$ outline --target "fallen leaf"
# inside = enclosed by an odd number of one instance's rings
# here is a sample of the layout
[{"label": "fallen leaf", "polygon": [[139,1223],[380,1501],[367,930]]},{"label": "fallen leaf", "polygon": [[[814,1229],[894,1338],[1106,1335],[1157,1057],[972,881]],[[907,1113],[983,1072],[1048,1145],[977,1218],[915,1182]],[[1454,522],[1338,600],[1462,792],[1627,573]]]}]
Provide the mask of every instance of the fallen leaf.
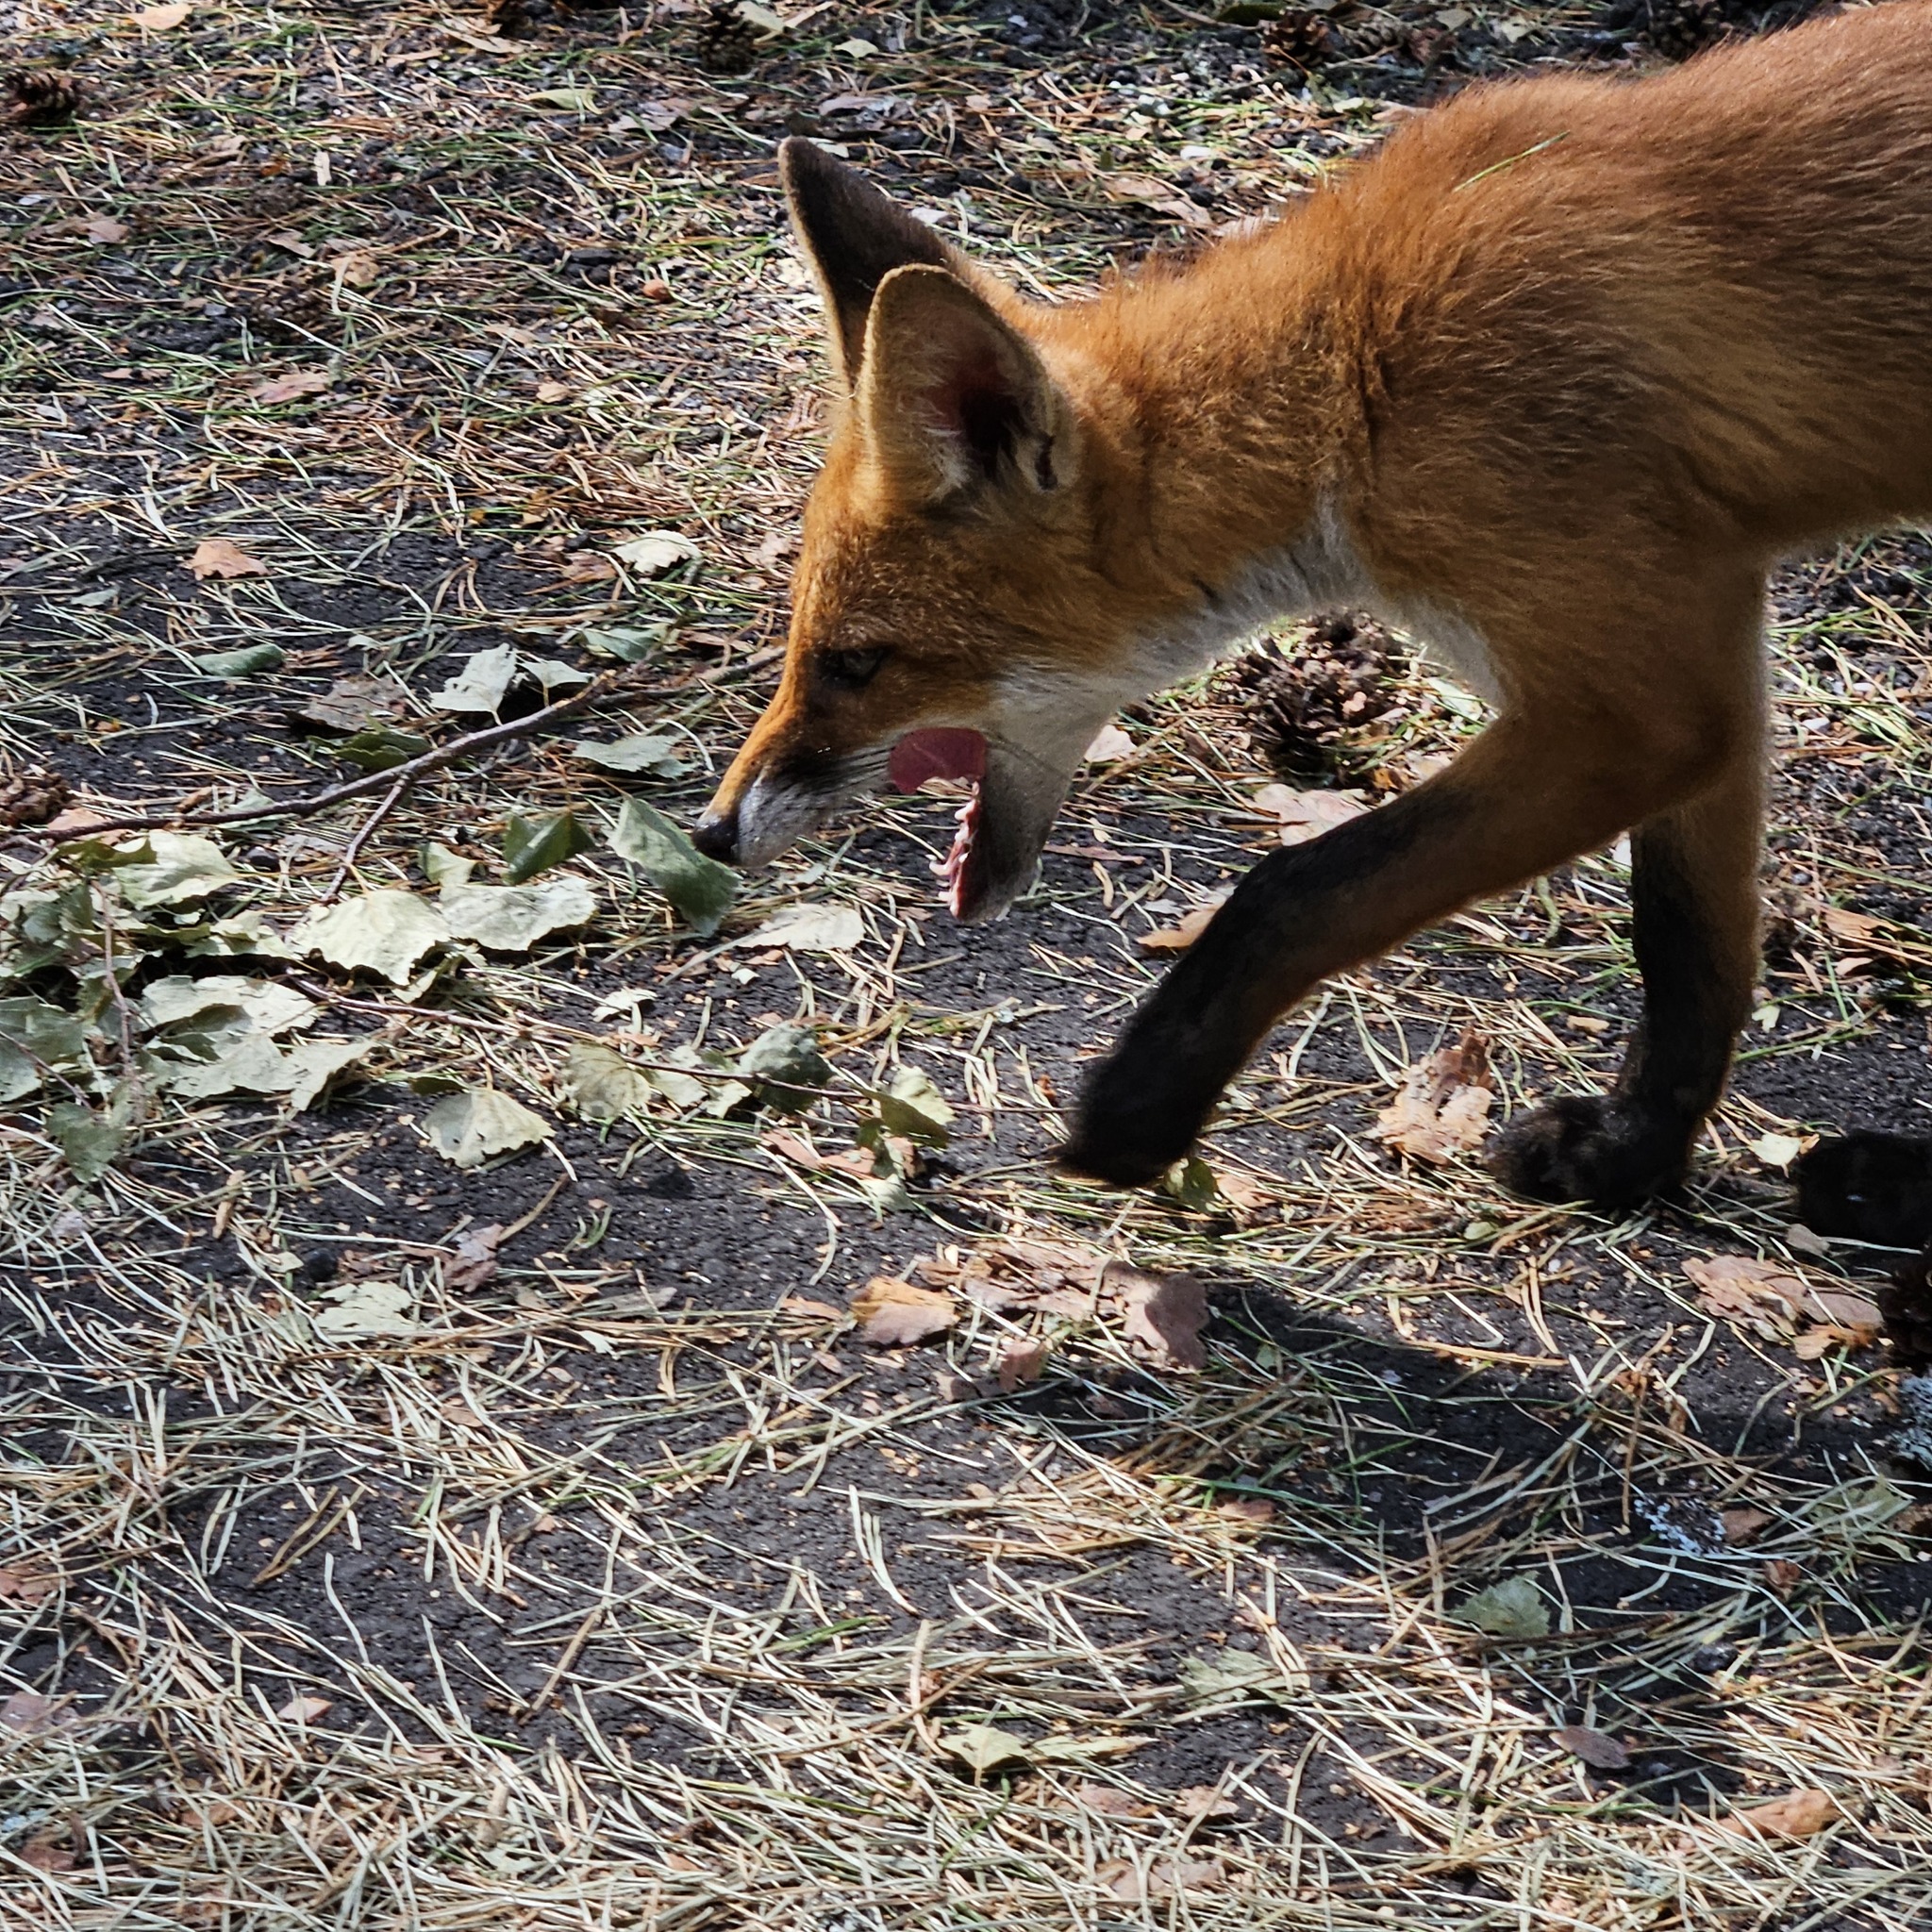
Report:
[{"label": "fallen leaf", "polygon": [[96,215],[84,219],[81,231],[93,242],[104,245],[116,243],[126,240],[130,231],[125,224],[111,216]]},{"label": "fallen leaf", "polygon": [[32,1607],[49,1599],[58,1591],[59,1578],[53,1571],[17,1566],[0,1567],[0,1601]]},{"label": "fallen leaf", "polygon": [[1209,1315],[1205,1287],[1194,1274],[1183,1273],[1165,1274],[1142,1271],[1118,1260],[1109,1260],[1102,1271],[1099,1289],[1120,1308],[1129,1344],[1162,1367],[1179,1370],[1198,1370],[1206,1366],[1207,1355],[1199,1335]]},{"label": "fallen leaf", "polygon": [[83,1072],[88,1069],[87,1026],[81,1019],[30,994],[0,998],[0,1105],[13,1102],[38,1091],[48,1073]]},{"label": "fallen leaf", "polygon": [[76,1862],[75,1855],[71,1848],[45,1837],[38,1837],[25,1843],[20,1854],[23,1862],[35,1869],[51,1874],[64,1873],[74,1870]]},{"label": "fallen leaf", "polygon": [[1767,1586],[1782,1600],[1788,1600],[1802,1580],[1804,1573],[1797,1563],[1782,1558],[1773,1558],[1764,1564],[1764,1574]]},{"label": "fallen leaf", "polygon": [[1485,1139],[1493,1097],[1486,1040],[1473,1030],[1465,1030],[1456,1046],[1441,1049],[1408,1069],[1395,1101],[1379,1114],[1372,1134],[1397,1151],[1437,1165],[1475,1150]]},{"label": "fallen leaf", "polygon": [[1217,892],[1189,912],[1173,927],[1156,929],[1139,936],[1137,943],[1143,952],[1158,954],[1186,952],[1199,940],[1231,891],[1230,888]]},{"label": "fallen leaf", "polygon": [[1274,1205],[1276,1198],[1270,1190],[1245,1175],[1234,1172],[1215,1171],[1215,1183],[1218,1193],[1234,1208],[1239,1219],[1244,1224],[1262,1214]]},{"label": "fallen leaf", "polygon": [[29,1735],[43,1735],[77,1722],[69,1698],[51,1698],[35,1691],[23,1690],[12,1693],[0,1703],[0,1727]]},{"label": "fallen leaf", "polygon": [[438,841],[428,840],[418,849],[418,867],[432,885],[443,891],[466,886],[476,865],[476,860],[461,855]]},{"label": "fallen leaf", "polygon": [[1235,1818],[1240,1815],[1240,1807],[1217,1786],[1193,1786],[1181,1789],[1174,1793],[1175,1806],[1181,1816],[1204,1823],[1212,1823]]},{"label": "fallen leaf", "polygon": [[1699,1289],[1699,1306],[1710,1314],[1740,1317],[1760,1331],[1790,1341],[1799,1320],[1815,1325],[1816,1341],[1808,1334],[1798,1337],[1792,1347],[1804,1358],[1814,1358],[1833,1346],[1863,1347],[1875,1341],[1883,1331],[1883,1316],[1875,1302],[1850,1291],[1814,1287],[1785,1264],[1752,1257],[1722,1256],[1687,1259],[1682,1265],[1685,1275]]},{"label": "fallen leaf", "polygon": [[476,1168],[496,1155],[510,1152],[550,1138],[550,1123],[508,1095],[491,1088],[449,1094],[431,1108],[422,1123],[431,1145],[459,1169]]},{"label": "fallen leaf", "polygon": [[446,682],[427,700],[434,707],[444,711],[495,715],[517,675],[518,659],[514,645],[505,644],[470,655],[458,674]]},{"label": "fallen leaf", "polygon": [[321,1298],[334,1305],[314,1313],[311,1319],[318,1335],[327,1340],[410,1338],[421,1332],[420,1324],[409,1314],[414,1306],[414,1294],[398,1280],[376,1278],[348,1282],[325,1290]]},{"label": "fallen leaf", "polygon": [[856,907],[798,904],[783,908],[736,944],[748,947],[775,946],[802,952],[825,953],[851,952],[866,936],[862,915]]},{"label": "fallen leaf", "polygon": [[573,748],[575,756],[603,769],[626,774],[646,773],[670,779],[680,775],[689,768],[687,761],[675,756],[676,741],[661,734],[643,733],[630,735],[610,742],[578,741]]},{"label": "fallen leaf", "polygon": [[535,885],[486,886],[454,885],[443,888],[437,905],[453,936],[470,940],[491,951],[524,953],[553,932],[580,928],[595,915],[598,901],[591,888],[581,879],[565,876]]},{"label": "fallen leaf", "polygon": [[1496,1637],[1522,1641],[1547,1635],[1552,1625],[1548,1605],[1534,1578],[1521,1574],[1498,1581],[1468,1598],[1450,1614],[1453,1620]]},{"label": "fallen leaf", "polygon": [[86,1105],[62,1101],[47,1108],[43,1125],[59,1149],[73,1176],[81,1183],[92,1184],[108,1170],[127,1141],[126,1127],[93,1113]]},{"label": "fallen leaf", "polygon": [[450,927],[439,909],[408,891],[385,887],[308,914],[289,935],[289,942],[299,953],[311,953],[344,970],[368,969],[399,985],[408,980],[424,956],[451,938]]},{"label": "fallen leaf", "polygon": [[212,840],[197,835],[158,831],[146,834],[141,846],[126,848],[132,856],[112,866],[123,897],[138,910],[200,900],[244,878]]},{"label": "fallen leaf", "polygon": [[1084,1782],[1074,1786],[1070,1795],[1078,1807],[1099,1815],[1125,1819],[1145,1819],[1158,1816],[1156,1807],[1117,1788]]},{"label": "fallen leaf", "polygon": [[136,12],[132,17],[136,25],[148,31],[158,32],[172,30],[185,23],[194,9],[186,0],[172,0],[172,4],[153,6]]},{"label": "fallen leaf", "polygon": [[1050,1344],[1044,1339],[1008,1338],[1000,1350],[996,1364],[996,1382],[1001,1392],[1008,1394],[1039,1379],[1050,1353]]},{"label": "fallen leaf", "polygon": [[1829,1792],[1814,1789],[1801,1789],[1771,1801],[1736,1811],[1719,1823],[1722,1829],[1745,1835],[1794,1838],[1813,1837],[1837,1820],[1840,1812]]},{"label": "fallen leaf", "polygon": [[808,1028],[788,1022],[768,1028],[734,1061],[732,1070],[752,1087],[760,1104],[785,1113],[800,1113],[808,1109],[833,1075],[833,1068],[819,1050],[815,1034]]},{"label": "fallen leaf", "polygon": [[527,97],[531,105],[554,107],[569,111],[587,113],[594,108],[596,97],[593,88],[580,86],[554,88],[537,91]]},{"label": "fallen leaf", "polygon": [[1110,724],[1103,726],[1087,747],[1082,757],[1089,762],[1114,762],[1128,756],[1137,749],[1136,743],[1129,734],[1117,725]]},{"label": "fallen leaf", "polygon": [[781,1299],[777,1307],[783,1311],[814,1319],[841,1323],[847,1319],[847,1311],[814,1298],[787,1293]]},{"label": "fallen leaf", "polygon": [[268,574],[268,565],[243,551],[231,540],[225,538],[211,538],[201,541],[188,558],[186,567],[201,581],[214,576],[228,579]]},{"label": "fallen leaf", "polygon": [[454,1292],[471,1292],[488,1284],[499,1272],[498,1249],[506,1235],[506,1227],[496,1223],[463,1232],[443,1265],[443,1281],[446,1288]]},{"label": "fallen leaf", "polygon": [[641,575],[653,577],[701,556],[700,547],[690,538],[675,531],[652,531],[614,546],[608,554]]},{"label": "fallen leaf", "polygon": [[1888,922],[1878,918],[1840,908],[1826,908],[1823,914],[1823,924],[1833,937],[1874,952],[1884,952],[1882,936]]},{"label": "fallen leaf", "polygon": [[630,1065],[614,1048],[590,1042],[573,1043],[566,1056],[562,1085],[578,1113],[586,1119],[598,1122],[610,1122],[643,1111],[658,1089],[648,1075]]},{"label": "fallen leaf", "polygon": [[326,691],[308,699],[293,713],[297,719],[326,730],[348,734],[389,724],[408,712],[409,693],[397,680],[380,675],[354,674],[336,680]]},{"label": "fallen leaf", "polygon": [[1275,817],[1281,844],[1291,845],[1316,839],[1339,824],[1362,815],[1371,808],[1364,793],[1353,791],[1314,790],[1299,791],[1277,783],[1259,788],[1253,795],[1255,805]]},{"label": "fallen leaf", "polygon": [[333,378],[327,370],[310,367],[294,369],[263,383],[250,392],[251,400],[265,406],[278,405],[321,392],[331,387]]},{"label": "fallen leaf", "polygon": [[1224,1499],[1216,1507],[1215,1514],[1234,1522],[1265,1524],[1273,1522],[1276,1514],[1275,1505],[1266,1497],[1238,1496]]},{"label": "fallen leaf", "polygon": [[1609,1771],[1626,1769],[1630,1761],[1629,1753],[1623,1743],[1613,1736],[1588,1726],[1578,1724],[1560,1727],[1553,1732],[1554,1741],[1593,1769]]},{"label": "fallen leaf", "polygon": [[1750,1143],[1750,1151],[1762,1164],[1781,1170],[1787,1169],[1818,1140],[1818,1136],[1795,1136],[1774,1132],[1768,1132]]},{"label": "fallen leaf", "polygon": [[570,385],[553,378],[545,378],[539,381],[535,390],[536,400],[545,404],[560,402],[568,399],[574,392]]},{"label": "fallen leaf", "polygon": [[310,1694],[296,1696],[275,1713],[278,1719],[304,1724],[316,1722],[332,1708],[332,1701]]},{"label": "fallen leaf", "polygon": [[1196,1706],[1224,1706],[1261,1698],[1272,1699],[1288,1687],[1271,1659],[1257,1652],[1230,1649],[1214,1656],[1191,1656],[1183,1660],[1177,1676],[1190,1703]]},{"label": "fallen leaf", "polygon": [[151,1030],[177,1025],[220,1008],[234,1008],[245,1013],[256,1029],[271,1038],[316,1024],[323,1009],[300,992],[276,981],[229,974],[214,974],[197,978],[175,974],[150,982],[140,997],[139,1011],[142,1024]]},{"label": "fallen leaf", "polygon": [[882,1346],[906,1345],[923,1341],[952,1327],[958,1320],[958,1307],[951,1296],[917,1287],[897,1277],[875,1276],[851,1299],[850,1311],[862,1340]]},{"label": "fallen leaf", "polygon": [[618,856],[638,865],[653,887],[666,897],[685,921],[701,938],[713,935],[735,901],[739,878],[732,870],[698,853],[687,835],[663,814],[638,797],[626,800],[608,841]]},{"label": "fallen leaf", "polygon": [[944,1750],[979,1776],[1003,1766],[1024,1762],[1029,1755],[1029,1740],[989,1724],[974,1724],[950,1732],[942,1740]]},{"label": "fallen leaf", "polygon": [[374,250],[352,248],[336,256],[330,266],[337,284],[360,290],[373,287],[379,278],[379,258]]},{"label": "fallen leaf", "polygon": [[1719,1521],[1725,1541],[1734,1545],[1741,1545],[1749,1542],[1774,1519],[1770,1512],[1755,1507],[1740,1506],[1719,1511]]},{"label": "fallen leaf", "polygon": [[902,1066],[886,1091],[875,1091],[870,1095],[875,1114],[860,1123],[854,1135],[860,1144],[883,1152],[885,1141],[894,1139],[939,1150],[948,1145],[955,1110],[924,1069]]},{"label": "fallen leaf", "polygon": [[287,660],[287,653],[275,643],[262,643],[235,650],[192,655],[191,659],[195,669],[203,675],[230,681],[281,668]]}]

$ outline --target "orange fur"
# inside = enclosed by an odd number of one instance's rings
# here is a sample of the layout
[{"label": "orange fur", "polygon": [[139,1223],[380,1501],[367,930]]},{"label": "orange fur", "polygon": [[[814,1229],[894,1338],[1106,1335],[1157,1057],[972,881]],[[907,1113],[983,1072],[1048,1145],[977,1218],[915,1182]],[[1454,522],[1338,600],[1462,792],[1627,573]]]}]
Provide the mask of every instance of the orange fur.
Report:
[{"label": "orange fur", "polygon": [[[765,857],[876,774],[893,743],[924,727],[972,727],[990,742],[986,808],[999,833],[964,896],[971,916],[1005,909],[1089,732],[1120,704],[1180,675],[1255,618],[1335,594],[1436,638],[1497,703],[1496,724],[1416,795],[1411,841],[1322,898],[1321,923],[1263,959],[1230,954],[1210,994],[1241,1014],[1218,1055],[1243,1052],[1313,980],[1389,946],[1421,924],[1643,824],[1699,912],[1711,1026],[1733,1027],[1753,969],[1752,865],[1763,731],[1758,622],[1766,571],[1792,549],[1932,511],[1932,4],[1892,0],[1632,81],[1563,76],[1475,89],[1423,116],[1281,223],[1085,302],[1034,305],[928,238],[821,157],[788,156],[795,216],[828,298],[848,395],[808,509],[784,681],[712,801],[706,837],[714,849]],[[1678,1083],[1698,1115],[1716,1098],[1707,1072]],[[1089,1164],[1131,1178],[1138,1161],[1100,1154]]]}]

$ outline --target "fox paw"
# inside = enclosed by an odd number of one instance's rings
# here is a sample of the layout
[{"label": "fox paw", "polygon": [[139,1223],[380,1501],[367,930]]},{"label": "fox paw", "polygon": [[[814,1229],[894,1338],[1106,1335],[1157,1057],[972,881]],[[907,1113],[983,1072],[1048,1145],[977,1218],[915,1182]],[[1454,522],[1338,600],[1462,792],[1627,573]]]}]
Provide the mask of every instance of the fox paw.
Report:
[{"label": "fox paw", "polygon": [[1627,1207],[1680,1180],[1689,1163],[1690,1140],[1678,1123],[1661,1123],[1656,1115],[1609,1095],[1577,1095],[1558,1097],[1509,1121],[1491,1141],[1485,1158],[1492,1174],[1515,1192],[1551,1202],[1584,1201],[1605,1208]]},{"label": "fox paw", "polygon": [[1090,1080],[1070,1123],[1069,1138],[1054,1157],[1062,1169],[1121,1188],[1150,1184],[1191,1151],[1203,1120],[1199,1106],[1160,1097],[1106,1062]]}]

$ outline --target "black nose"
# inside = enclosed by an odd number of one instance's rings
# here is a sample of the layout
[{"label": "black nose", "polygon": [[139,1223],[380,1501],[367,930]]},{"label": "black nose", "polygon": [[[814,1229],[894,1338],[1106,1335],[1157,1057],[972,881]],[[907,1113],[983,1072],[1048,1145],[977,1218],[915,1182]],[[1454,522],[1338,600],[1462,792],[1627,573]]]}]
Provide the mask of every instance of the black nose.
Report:
[{"label": "black nose", "polygon": [[724,814],[706,812],[693,827],[691,837],[693,845],[702,855],[728,864],[738,862],[738,815],[735,808]]}]

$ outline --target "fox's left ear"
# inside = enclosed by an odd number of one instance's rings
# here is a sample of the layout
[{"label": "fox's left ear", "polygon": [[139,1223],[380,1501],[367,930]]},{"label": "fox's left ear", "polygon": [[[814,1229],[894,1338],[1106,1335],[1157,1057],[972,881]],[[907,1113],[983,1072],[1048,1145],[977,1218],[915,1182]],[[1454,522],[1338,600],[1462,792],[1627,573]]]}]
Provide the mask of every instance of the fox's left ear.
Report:
[{"label": "fox's left ear", "polygon": [[893,271],[882,280],[870,311],[857,399],[870,452],[898,493],[915,502],[934,502],[970,491],[997,487],[1037,498],[1069,483],[1076,452],[1074,410],[1031,343],[981,295],[946,269],[909,265]]}]

